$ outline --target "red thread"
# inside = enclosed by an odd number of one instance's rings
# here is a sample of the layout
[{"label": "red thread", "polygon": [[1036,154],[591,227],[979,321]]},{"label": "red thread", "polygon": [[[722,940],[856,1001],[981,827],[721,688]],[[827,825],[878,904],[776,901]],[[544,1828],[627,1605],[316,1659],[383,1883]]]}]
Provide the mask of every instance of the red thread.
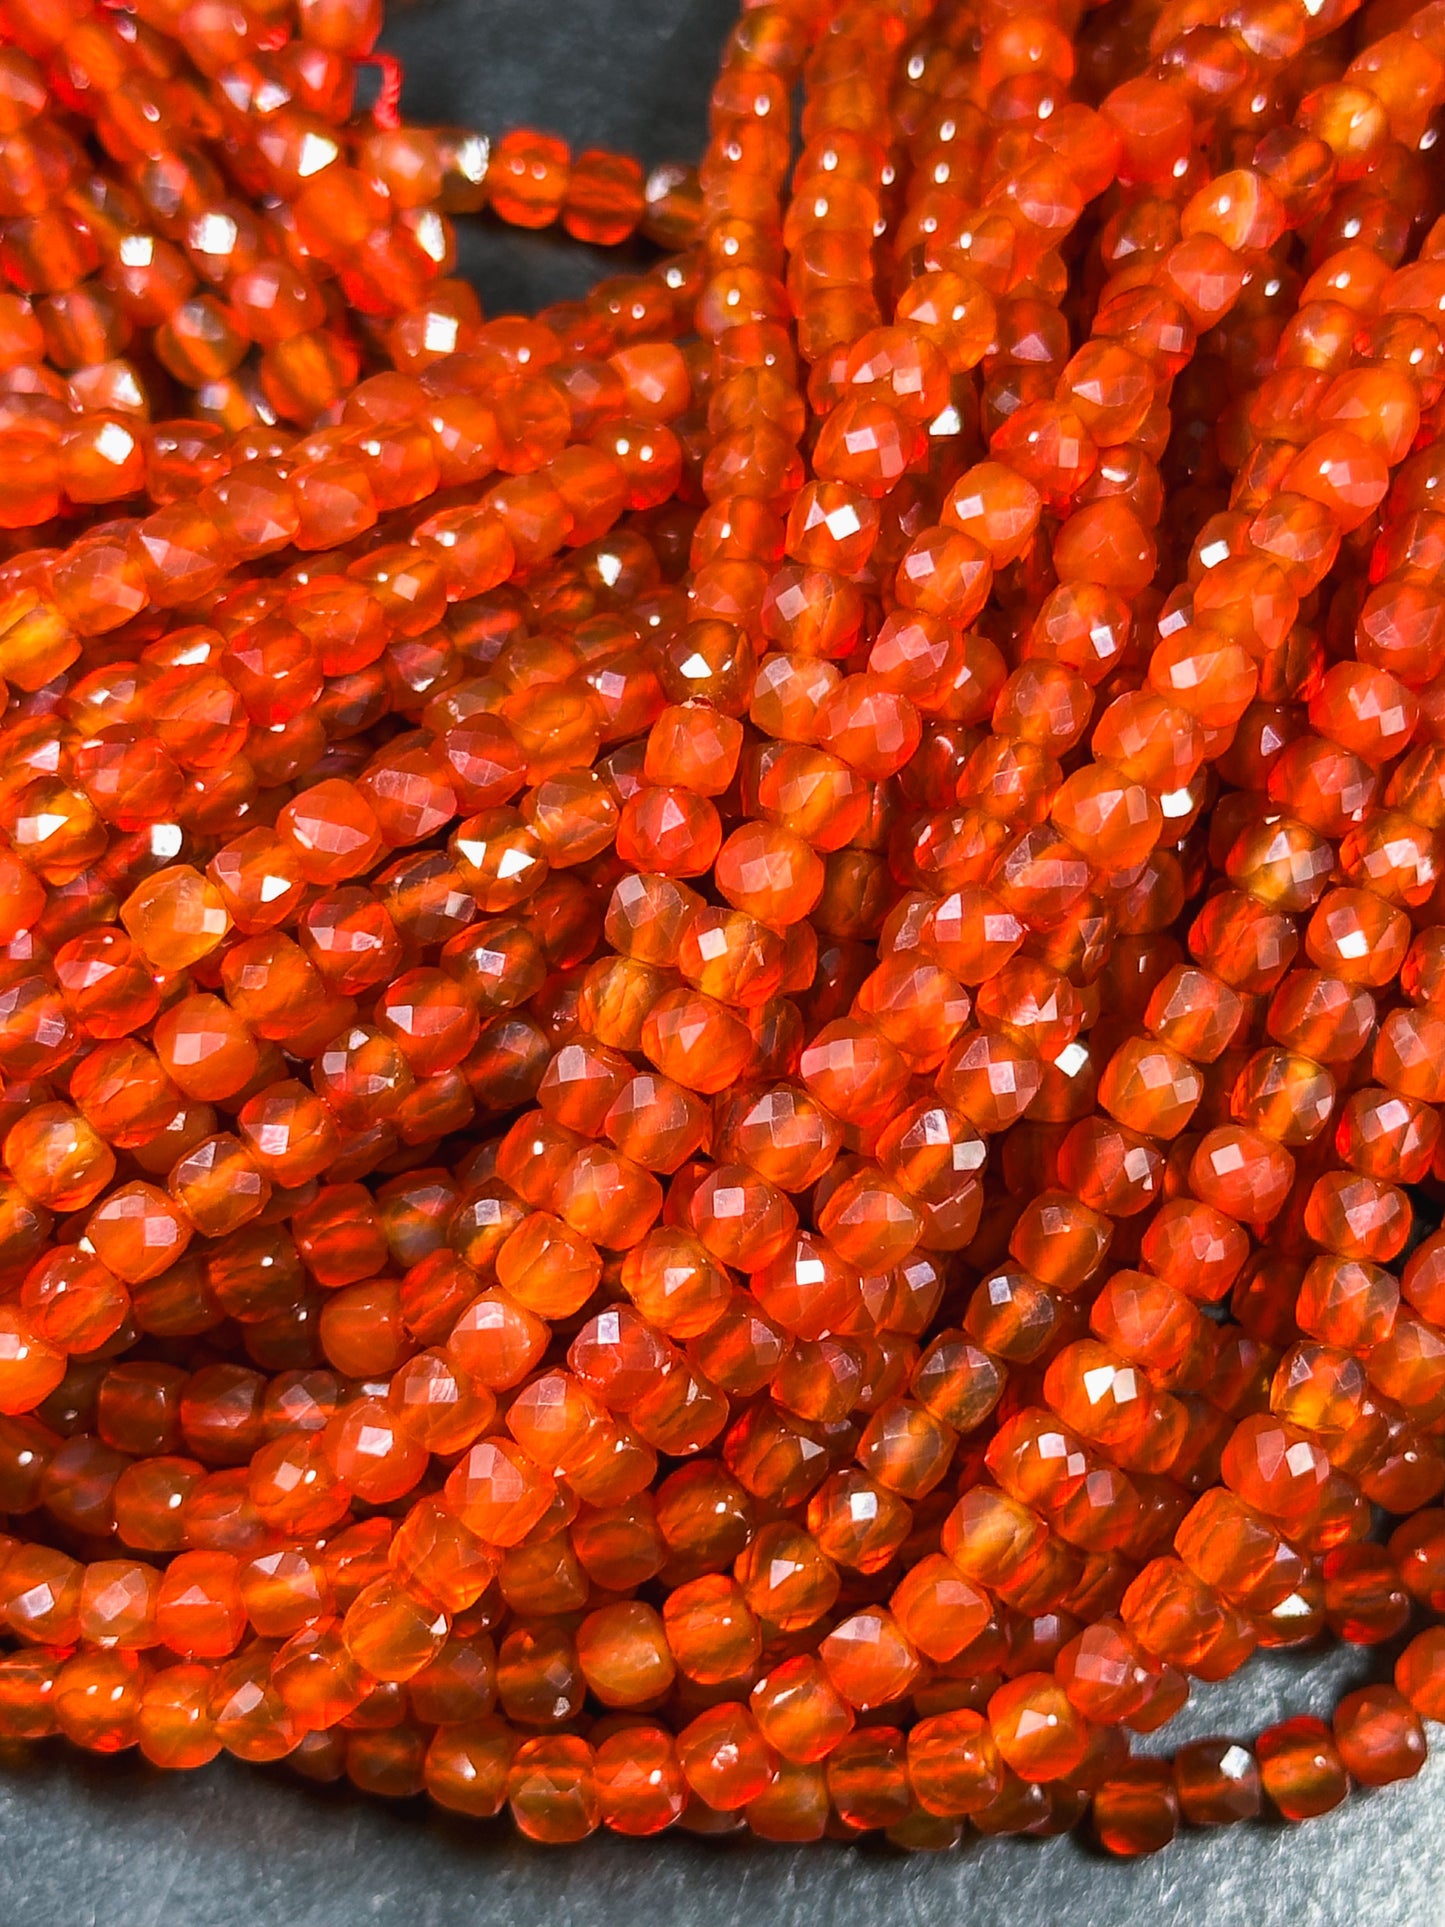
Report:
[{"label": "red thread", "polygon": [[372,109],[372,118],[379,128],[390,131],[400,127],[399,104],[403,78],[402,63],[392,54],[375,52],[365,57],[361,64],[375,65],[380,70],[381,82],[377,97]]}]

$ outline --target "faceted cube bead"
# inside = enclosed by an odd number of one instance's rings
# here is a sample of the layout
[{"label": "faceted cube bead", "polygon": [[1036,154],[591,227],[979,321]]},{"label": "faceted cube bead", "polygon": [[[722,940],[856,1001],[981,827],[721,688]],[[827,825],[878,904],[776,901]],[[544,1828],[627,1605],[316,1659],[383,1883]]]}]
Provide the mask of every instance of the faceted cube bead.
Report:
[{"label": "faceted cube bead", "polygon": [[39,1104],[13,1124],[4,1141],[4,1165],[31,1199],[54,1210],[72,1211],[89,1204],[108,1185],[115,1171],[114,1154],[86,1118],[63,1104]]},{"label": "faceted cube bead", "polygon": [[908,1780],[925,1811],[948,1819],[979,1811],[998,1795],[1003,1786],[1004,1770],[987,1720],[977,1712],[965,1709],[932,1716],[919,1722],[910,1731],[907,1744]]},{"label": "faceted cube bead", "polygon": [[920,1561],[900,1582],[889,1603],[905,1634],[925,1657],[935,1661],[954,1660],[986,1627],[992,1614],[986,1595],[964,1578],[950,1561],[935,1553]]},{"label": "faceted cube bead", "polygon": [[1024,1673],[998,1689],[988,1703],[988,1724],[1001,1758],[1022,1780],[1045,1783],[1068,1775],[1083,1761],[1088,1743],[1088,1728],[1050,1675],[1039,1673]]},{"label": "faceted cube bead", "polygon": [[1174,1773],[1181,1814],[1193,1826],[1226,1825],[1259,1817],[1263,1791],[1259,1766],[1247,1748],[1234,1741],[1207,1739],[1185,1745],[1175,1754]]},{"label": "faceted cube bead", "polygon": [[546,1512],[556,1491],[550,1478],[511,1440],[487,1439],[474,1446],[456,1466],[446,1481],[446,1499],[465,1525],[485,1543],[506,1546],[518,1544]]},{"label": "faceted cube bead", "polygon": [[1158,1682],[1157,1666],[1148,1659],[1124,1627],[1112,1619],[1104,1619],[1080,1633],[1063,1647],[1056,1662],[1056,1673],[1077,1712],[1092,1721],[1109,1724],[1130,1720],[1146,1707]]},{"label": "faceted cube bead", "polygon": [[1327,1552],[1323,1565],[1325,1610],[1331,1629],[1354,1644],[1380,1643],[1402,1630],[1409,1618],[1409,1601],[1392,1561],[1375,1547],[1342,1545]]},{"label": "faceted cube bead", "polygon": [[659,1727],[633,1725],[602,1740],[596,1751],[595,1776],[602,1822],[611,1830],[629,1836],[646,1836],[664,1830],[682,1814],[687,1802],[688,1789],[677,1762],[674,1741]]},{"label": "faceted cube bead", "polygon": [[1328,1728],[1318,1719],[1300,1717],[1285,1721],[1261,1734],[1256,1749],[1264,1791],[1285,1820],[1300,1821],[1330,1811],[1344,1799],[1349,1785],[1346,1769]]},{"label": "faceted cube bead", "polygon": [[560,1216],[573,1230],[594,1243],[618,1251],[628,1249],[646,1235],[662,1209],[662,1188],[653,1174],[621,1153],[600,1145],[582,1145],[557,1177],[552,1196]]},{"label": "faceted cube bead", "polygon": [[1395,1684],[1417,1713],[1423,1717],[1438,1722],[1445,1707],[1445,1635],[1440,1628],[1428,1628],[1415,1636],[1401,1652],[1395,1668]]},{"label": "faceted cube bead", "polygon": [[321,1099],[297,1081],[284,1081],[270,1085],[246,1102],[237,1118],[239,1136],[265,1175],[274,1183],[294,1187],[320,1174],[332,1161],[340,1138],[335,1117]]},{"label": "faceted cube bead", "polygon": [[820,1648],[820,1657],[835,1688],[849,1704],[863,1711],[901,1697],[919,1670],[918,1656],[890,1612],[870,1608],[843,1621],[830,1632]]},{"label": "faceted cube bead", "polygon": [[761,1795],[774,1775],[774,1756],[751,1714],[739,1703],[726,1701],[698,1715],[676,1737],[677,1756],[688,1785],[705,1804],[718,1812],[733,1813]]},{"label": "faceted cube bead", "polygon": [[1224,1450],[1222,1466],[1224,1480],[1242,1499],[1288,1530],[1304,1525],[1323,1497],[1325,1483],[1330,1474],[1329,1461],[1322,1449],[1297,1427],[1260,1415],[1242,1420]]},{"label": "faceted cube bead", "polygon": [[601,1275],[601,1262],[594,1248],[558,1219],[542,1212],[534,1212],[516,1227],[496,1255],[497,1275],[501,1287],[526,1309],[544,1317],[562,1317],[580,1308],[594,1291]]},{"label": "faceted cube bead", "polygon": [[682,1087],[706,1094],[721,1091],[736,1081],[753,1054],[753,1039],[742,1021],[724,1005],[698,991],[678,990],[668,992],[653,1005],[644,1022],[641,1040],[643,1051],[658,1070]]},{"label": "faceted cube bead", "polygon": [[44,1401],[62,1381],[66,1367],[66,1353],[40,1336],[18,1307],[11,1305],[0,1310],[0,1412],[10,1415],[32,1411]]},{"label": "faceted cube bead", "polygon": [[210,955],[226,936],[232,921],[219,891],[209,880],[187,865],[180,865],[154,872],[127,899],[120,911],[127,932],[152,966],[158,971],[180,971]]},{"label": "faceted cube bead", "polygon": [[1294,1179],[1294,1162],[1289,1153],[1255,1130],[1229,1125],[1209,1133],[1194,1154],[1190,1167],[1190,1180],[1201,1200],[1230,1216],[1265,1223],[1282,1207]]},{"label": "faceted cube bead", "polygon": [[1150,1562],[1127,1590],[1120,1612],[1133,1635],[1156,1659],[1205,1679],[1223,1678],[1239,1668],[1249,1656],[1257,1640],[1251,1625],[1179,1561],[1163,1558]]},{"label": "faceted cube bead", "polygon": [[1129,1762],[1126,1768],[1104,1779],[1093,1791],[1092,1819],[1097,1838],[1106,1851],[1124,1857],[1134,1857],[1159,1851],[1174,1839],[1180,1815],[1180,1804],[1169,1762],[1143,1759]]},{"label": "faceted cube bead", "polygon": [[1119,1122],[1154,1136],[1173,1137],[1186,1127],[1203,1093],[1203,1080],[1190,1062],[1166,1044],[1150,1044],[1141,1039],[1124,1044],[1109,1061],[1099,1081],[1099,1103]]},{"label": "faceted cube bead", "polygon": [[382,849],[376,818],[359,789],[340,779],[328,779],[289,801],[277,820],[277,832],[292,850],[306,880],[327,885],[342,882],[370,867]]},{"label": "faceted cube bead", "polygon": [[1408,1242],[1412,1219],[1408,1198],[1396,1187],[1371,1178],[1334,1173],[1317,1180],[1305,1202],[1306,1231],[1316,1242],[1345,1256],[1387,1265]]},{"label": "faceted cube bead", "polygon": [[229,1098],[249,1085],[259,1067],[259,1052],[246,1027],[221,998],[204,994],[185,998],[170,1007],[157,1022],[153,1035],[158,1056],[170,1077],[187,1096],[206,1102]]},{"label": "faceted cube bead", "polygon": [[19,1302],[37,1337],[64,1351],[89,1351],[106,1342],[123,1323],[131,1307],[129,1290],[96,1258],[76,1245],[57,1247],[29,1270],[20,1289]]},{"label": "faceted cube bead", "polygon": [[814,1764],[825,1759],[852,1728],[854,1717],[851,1707],[840,1698],[818,1660],[810,1655],[799,1655],[770,1670],[751,1690],[749,1705],[766,1740],[783,1759],[798,1764]]}]

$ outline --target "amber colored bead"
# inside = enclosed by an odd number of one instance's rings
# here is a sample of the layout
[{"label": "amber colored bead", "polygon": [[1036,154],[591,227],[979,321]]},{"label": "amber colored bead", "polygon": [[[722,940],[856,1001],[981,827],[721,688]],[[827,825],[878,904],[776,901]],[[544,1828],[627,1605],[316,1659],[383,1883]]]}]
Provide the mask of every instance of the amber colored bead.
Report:
[{"label": "amber colored bead", "polygon": [[52,1704],[56,1726],[68,1739],[95,1752],[108,1753],[122,1750],[136,1743],[145,1672],[135,1654],[119,1652],[80,1653],[62,1667],[56,1681]]},{"label": "amber colored bead", "polygon": [[1438,1628],[1429,1628],[1417,1634],[1401,1652],[1395,1668],[1395,1683],[1419,1715],[1439,1722],[1445,1702],[1445,1639]]},{"label": "amber colored bead", "polygon": [[551,1505],[555,1490],[551,1478],[510,1440],[484,1439],[473,1447],[451,1472],[445,1485],[447,1501],[470,1530],[488,1544],[511,1545],[521,1541]]},{"label": "amber colored bead", "polygon": [[179,1553],[167,1568],[162,1579],[156,1604],[156,1629],[163,1642],[185,1657],[220,1658],[233,1651],[241,1640],[246,1623],[238,1582],[239,1561],[227,1552],[196,1551]]},{"label": "amber colored bead", "polygon": [[701,1577],[673,1590],[665,1603],[663,1614],[667,1643],[680,1671],[700,1684],[713,1685],[742,1676],[755,1664],[762,1646],[759,1625],[738,1584],[719,1575]]},{"label": "amber colored bead", "polygon": [[918,1655],[890,1612],[870,1609],[855,1614],[834,1627],[820,1648],[820,1657],[835,1688],[844,1700],[863,1711],[901,1698],[919,1671]]},{"label": "amber colored bead", "polygon": [[152,1673],[144,1683],[136,1723],[140,1752],[154,1765],[171,1768],[191,1768],[206,1764],[222,1749],[208,1708],[212,1676],[210,1668],[200,1664],[166,1666]]},{"label": "amber colored bead", "polygon": [[998,1690],[988,1702],[988,1724],[1001,1757],[1024,1780],[1046,1782],[1067,1775],[1084,1760],[1088,1730],[1062,1691],[1047,1674],[1023,1674]]},{"label": "amber colored bead", "polygon": [[200,994],[173,1005],[159,1019],[153,1034],[157,1053],[168,1074],[186,1095],[204,1101],[222,1100],[235,1095],[251,1082],[259,1066],[259,1054],[246,1028],[220,998]]},{"label": "amber colored bead", "polygon": [[20,1304],[40,1339],[65,1351],[86,1352],[101,1346],[122,1325],[130,1309],[130,1293],[104,1264],[78,1246],[64,1246],[55,1249],[28,1272],[20,1289]]},{"label": "amber colored bead", "polygon": [[744,1023],[725,1006],[700,992],[676,990],[665,993],[653,1006],[644,1021],[641,1040],[642,1049],[657,1069],[683,1088],[708,1094],[725,1089],[736,1081],[753,1056],[753,1041]]},{"label": "amber colored bead", "polygon": [[292,1187],[305,1183],[323,1171],[333,1158],[339,1136],[336,1120],[322,1100],[301,1084],[290,1080],[268,1086],[244,1104],[237,1118],[239,1136],[263,1174],[274,1183]]},{"label": "amber colored bead", "polygon": [[340,1628],[347,1648],[355,1662],[376,1679],[407,1680],[432,1660],[444,1642],[449,1623],[444,1613],[423,1604],[390,1579],[381,1579],[364,1588],[348,1608]]},{"label": "amber colored bead", "polygon": [[829,1755],[825,1767],[830,1797],[844,1826],[861,1831],[893,1825],[906,1818],[911,1802],[903,1734],[895,1727],[872,1726],[845,1737]]},{"label": "amber colored bead", "polygon": [[1329,1729],[1318,1719],[1297,1717],[1261,1733],[1256,1749],[1264,1791],[1285,1820],[1299,1821],[1317,1816],[1340,1804],[1348,1789],[1347,1773]]},{"label": "amber colored bead", "polygon": [[1247,1748],[1233,1741],[1205,1739],[1181,1747],[1175,1756],[1174,1771],[1181,1813],[1191,1825],[1225,1825],[1258,1818],[1262,1805],[1262,1783],[1258,1764]]},{"label": "amber colored bead", "polygon": [[543,1321],[503,1291],[494,1290],[472,1297],[446,1339],[447,1351],[475,1383],[498,1391],[521,1382],[547,1349],[548,1328]]},{"label": "amber colored bead", "polygon": [[211,953],[226,935],[231,920],[218,890],[195,870],[183,865],[155,872],[122,905],[121,917],[132,939],[155,968],[168,971],[185,968]]},{"label": "amber colored bead", "polygon": [[578,1661],[592,1691],[607,1705],[630,1706],[641,1704],[666,1691],[676,1673],[661,1621],[653,1610],[637,1601],[602,1608],[587,1617],[577,1631]]},{"label": "amber colored bead", "polygon": [[1409,1602],[1392,1561],[1375,1547],[1344,1545],[1330,1550],[1323,1563],[1325,1606],[1331,1629],[1352,1643],[1373,1644],[1389,1638],[1404,1628],[1409,1616]]},{"label": "amber colored bead", "polygon": [[364,1700],[368,1689],[366,1677],[348,1651],[334,1624],[299,1628],[276,1652],[269,1683],[296,1724],[315,1730],[325,1730],[352,1714]]},{"label": "amber colored bead", "polygon": [[632,1723],[600,1740],[596,1750],[595,1777],[602,1824],[625,1836],[644,1837],[664,1830],[680,1817],[686,1804],[687,1791],[671,1736],[659,1726]]},{"label": "amber colored bead", "polygon": [[1423,1766],[1426,1755],[1425,1737],[1417,1714],[1401,1692],[1389,1686],[1369,1686],[1346,1695],[1336,1709],[1333,1721],[1335,1739],[1342,1761],[1352,1777],[1363,1785],[1381,1785],[1413,1776]]},{"label": "amber colored bead", "polygon": [[1126,1858],[1159,1851],[1175,1837],[1181,1808],[1168,1762],[1138,1759],[1117,1774],[1112,1774],[1093,1790],[1092,1819],[1099,1842],[1109,1852]]},{"label": "amber colored bead", "polygon": [[508,1772],[520,1739],[501,1718],[484,1715],[457,1723],[439,1726],[429,1745],[423,1769],[427,1792],[439,1806],[478,1817],[490,1817],[500,1811],[506,1799]]},{"label": "amber colored bead", "polygon": [[719,1812],[735,1812],[762,1794],[774,1775],[774,1756],[750,1712],[737,1702],[723,1702],[700,1714],[679,1732],[676,1741],[677,1758],[687,1783],[708,1806]]}]

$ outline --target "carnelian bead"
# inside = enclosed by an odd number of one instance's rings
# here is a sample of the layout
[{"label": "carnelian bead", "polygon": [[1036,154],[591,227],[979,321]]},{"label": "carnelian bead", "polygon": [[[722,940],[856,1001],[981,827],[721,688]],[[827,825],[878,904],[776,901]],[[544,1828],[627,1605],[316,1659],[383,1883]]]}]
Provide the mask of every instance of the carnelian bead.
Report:
[{"label": "carnelian bead", "polygon": [[893,1825],[905,1817],[911,1803],[907,1773],[904,1735],[895,1727],[871,1726],[845,1737],[827,1758],[826,1770],[829,1793],[840,1819],[848,1828],[862,1830]]},{"label": "carnelian bead", "polygon": [[1262,1784],[1258,1764],[1246,1748],[1236,1742],[1210,1739],[1189,1743],[1175,1755],[1174,1772],[1181,1813],[1191,1825],[1226,1825],[1258,1818],[1262,1804]]},{"label": "carnelian bead", "polygon": [[761,1795],[774,1775],[774,1758],[754,1719],[743,1705],[726,1701],[697,1716],[679,1732],[676,1741],[677,1759],[688,1785],[710,1807],[719,1812],[735,1812]]},{"label": "carnelian bead", "polygon": [[247,1029],[220,998],[199,994],[171,1006],[158,1021],[153,1035],[157,1053],[168,1074],[186,1095],[204,1101],[222,1100],[236,1094],[252,1081],[259,1066],[259,1055]]},{"label": "carnelian bead", "polygon": [[358,788],[339,779],[329,779],[293,798],[277,818],[277,832],[291,849],[306,880],[327,885],[342,882],[370,866],[382,848],[376,818]]},{"label": "carnelian bead", "polygon": [[239,1136],[258,1166],[273,1183],[295,1187],[320,1174],[334,1158],[339,1135],[335,1118],[319,1097],[295,1081],[289,1080],[268,1086],[244,1104],[237,1118]]},{"label": "carnelian bead", "polygon": [[1155,1852],[1168,1845],[1176,1833],[1180,1811],[1171,1768],[1165,1761],[1134,1760],[1096,1786],[1093,1796],[1092,1819],[1100,1844],[1112,1854],[1129,1857]]},{"label": "carnelian bead", "polygon": [[146,1673],[135,1654],[119,1652],[82,1653],[65,1663],[56,1680],[52,1703],[56,1725],[69,1740],[102,1754],[120,1751],[134,1744]]},{"label": "carnelian bead", "polygon": [[668,1689],[676,1673],[660,1618],[653,1609],[635,1600],[601,1608],[584,1619],[577,1633],[578,1660],[590,1688],[605,1705],[625,1707],[642,1704]]},{"label": "carnelian bead", "polygon": [[752,1689],[749,1704],[767,1742],[786,1760],[800,1765],[822,1761],[853,1727],[853,1711],[835,1691],[825,1670],[812,1655],[799,1655],[773,1668]]},{"label": "carnelian bead", "polygon": [[1337,1708],[1333,1720],[1335,1740],[1343,1762],[1352,1777],[1363,1785],[1379,1785],[1414,1776],[1423,1765],[1426,1757],[1425,1735],[1415,1712],[1401,1692],[1388,1686],[1369,1686],[1346,1695]]},{"label": "carnelian bead", "polygon": [[680,1671],[701,1685],[717,1684],[744,1675],[757,1659],[761,1648],[761,1634],[756,1618],[739,1586],[719,1574],[696,1579],[674,1589],[664,1604],[663,1615],[667,1644]]},{"label": "carnelian bead", "polygon": [[1395,1667],[1395,1684],[1418,1714],[1433,1721],[1439,1721],[1445,1704],[1445,1691],[1442,1687],[1442,1666],[1445,1662],[1445,1637],[1439,1628],[1428,1628],[1415,1636],[1401,1652]]},{"label": "carnelian bead", "polygon": [[233,1651],[243,1635],[245,1616],[237,1581],[239,1561],[227,1552],[194,1551],[177,1554],[162,1577],[156,1603],[156,1629],[163,1642],[185,1657],[220,1658]]},{"label": "carnelian bead", "polygon": [[346,1611],[340,1630],[351,1658],[375,1679],[407,1680],[429,1663],[441,1648],[449,1625],[445,1614],[423,1604],[390,1579],[378,1579],[363,1589]]},{"label": "carnelian bead", "polygon": [[644,1837],[661,1831],[678,1820],[686,1804],[687,1792],[671,1736],[659,1727],[630,1722],[624,1729],[608,1734],[597,1746],[595,1765],[596,1787],[602,1823],[613,1831],[627,1836]]},{"label": "carnelian bead", "polygon": [[446,1483],[446,1498],[463,1522],[484,1542],[510,1546],[522,1540],[550,1506],[555,1489],[551,1480],[524,1452],[505,1439],[485,1439],[474,1446],[452,1471]]},{"label": "carnelian bead", "polygon": [[818,1653],[836,1690],[847,1703],[863,1711],[896,1700],[906,1691],[919,1671],[919,1656],[893,1616],[883,1609],[866,1609],[837,1624],[823,1642]]},{"label": "carnelian bead", "polygon": [[6,1306],[0,1314],[0,1413],[13,1414],[31,1411],[43,1402],[62,1381],[65,1371],[65,1353],[43,1339],[17,1306]]},{"label": "carnelian bead", "polygon": [[1344,1799],[1348,1784],[1346,1771],[1328,1728],[1319,1720],[1299,1716],[1261,1733],[1256,1749],[1264,1790],[1285,1820],[1300,1821],[1331,1810]]},{"label": "carnelian bead", "polygon": [[424,1768],[427,1792],[439,1806],[479,1817],[490,1817],[499,1812],[505,1801],[509,1766],[520,1740],[500,1718],[486,1715],[439,1727],[428,1748]]},{"label": "carnelian bead", "polygon": [[1064,1777],[1082,1762],[1087,1746],[1087,1728],[1063,1692],[1048,1675],[1025,1673],[997,1690],[988,1703],[988,1724],[995,1745],[1006,1764],[1025,1781],[1045,1782]]},{"label": "carnelian bead", "polygon": [[76,1210],[87,1204],[108,1184],[116,1169],[113,1154],[86,1119],[65,1105],[40,1105],[32,1109],[11,1128],[4,1141],[4,1162],[11,1175],[36,1202],[60,1210]]},{"label": "carnelian bead", "polygon": [[154,968],[165,971],[182,969],[209,955],[227,934],[231,920],[218,890],[191,867],[183,865],[157,871],[136,889],[121,907],[121,918],[135,944]]},{"label": "carnelian bead", "polygon": [[753,1055],[753,1041],[744,1024],[725,1006],[698,992],[678,990],[668,992],[654,1004],[643,1024],[641,1043],[645,1054],[658,1070],[680,1086],[706,1094],[721,1090],[734,1083]]},{"label": "carnelian bead", "polygon": [[170,1768],[194,1768],[208,1763],[221,1749],[209,1711],[212,1672],[204,1665],[173,1665],[152,1673],[144,1684],[136,1722],[140,1751],[154,1765]]}]

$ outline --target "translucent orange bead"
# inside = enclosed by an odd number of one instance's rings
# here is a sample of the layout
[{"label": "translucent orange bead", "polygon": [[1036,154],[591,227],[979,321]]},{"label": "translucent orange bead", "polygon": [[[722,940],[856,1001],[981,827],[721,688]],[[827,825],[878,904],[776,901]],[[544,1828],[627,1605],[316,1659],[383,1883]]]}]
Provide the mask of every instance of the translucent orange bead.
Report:
[{"label": "translucent orange bead", "polygon": [[950,1818],[977,1811],[989,1804],[1003,1788],[1004,1768],[988,1721],[980,1713],[966,1709],[932,1716],[918,1722],[908,1734],[908,1779],[918,1799],[927,1812]]},{"label": "translucent orange bead", "polygon": [[988,1702],[988,1726],[1001,1759],[1023,1780],[1045,1782],[1064,1777],[1081,1763],[1088,1744],[1088,1729],[1063,1692],[1049,1675],[1024,1674],[999,1689]]},{"label": "translucent orange bead", "polygon": [[748,1709],[736,1702],[724,1702],[699,1715],[680,1731],[676,1740],[677,1757],[687,1783],[706,1805],[719,1812],[735,1812],[763,1793],[774,1775],[774,1757]]},{"label": "translucent orange bead", "polygon": [[1328,1728],[1319,1720],[1299,1716],[1261,1733],[1256,1747],[1263,1789],[1285,1820],[1300,1821],[1329,1811],[1343,1800],[1349,1787],[1346,1771]]},{"label": "translucent orange bead", "polygon": [[663,1614],[667,1643],[680,1671],[701,1685],[712,1685],[743,1676],[755,1662],[762,1647],[759,1625],[739,1585],[719,1574],[695,1579],[673,1590],[665,1603]]},{"label": "translucent orange bead", "polygon": [[115,1171],[113,1154],[86,1119],[65,1105],[41,1105],[31,1110],[12,1127],[4,1141],[4,1162],[13,1179],[38,1203],[60,1210],[77,1210],[90,1202],[105,1188]]},{"label": "translucent orange bead", "polygon": [[153,1673],[144,1685],[136,1721],[140,1751],[153,1765],[171,1768],[191,1768],[207,1764],[221,1749],[209,1711],[212,1672],[204,1665],[172,1665]]},{"label": "translucent orange bead", "polygon": [[0,1411],[10,1414],[32,1411],[61,1383],[65,1373],[66,1354],[40,1337],[18,1307],[10,1305],[0,1313]]},{"label": "translucent orange bead", "polygon": [[157,871],[139,886],[122,905],[121,917],[131,938],[154,968],[165,971],[181,970],[209,955],[225,937],[231,920],[218,890],[196,870],[183,865]]},{"label": "translucent orange bead", "polygon": [[463,1522],[485,1543],[513,1545],[523,1539],[551,1505],[554,1491],[552,1481],[522,1450],[507,1440],[487,1439],[474,1446],[450,1473],[446,1487],[446,1498]]}]

